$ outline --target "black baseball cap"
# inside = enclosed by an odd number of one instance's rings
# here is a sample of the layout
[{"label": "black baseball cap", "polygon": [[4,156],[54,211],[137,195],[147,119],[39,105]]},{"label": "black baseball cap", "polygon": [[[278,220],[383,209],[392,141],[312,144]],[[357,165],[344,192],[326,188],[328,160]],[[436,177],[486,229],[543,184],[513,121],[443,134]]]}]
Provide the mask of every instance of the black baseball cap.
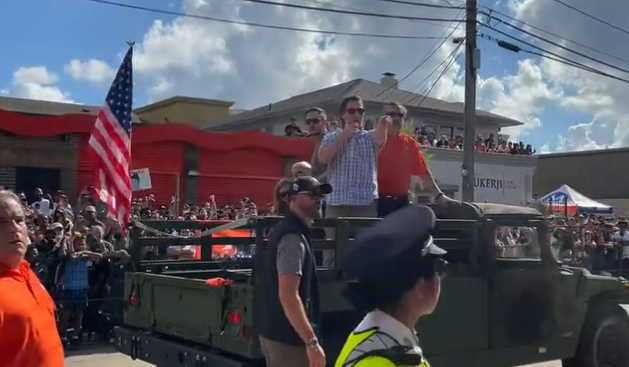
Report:
[{"label": "black baseball cap", "polygon": [[316,178],[309,176],[303,176],[294,180],[290,185],[289,190],[289,194],[293,195],[305,193],[312,194],[316,196],[321,196],[329,194],[332,192],[332,185],[325,183],[320,183]]}]

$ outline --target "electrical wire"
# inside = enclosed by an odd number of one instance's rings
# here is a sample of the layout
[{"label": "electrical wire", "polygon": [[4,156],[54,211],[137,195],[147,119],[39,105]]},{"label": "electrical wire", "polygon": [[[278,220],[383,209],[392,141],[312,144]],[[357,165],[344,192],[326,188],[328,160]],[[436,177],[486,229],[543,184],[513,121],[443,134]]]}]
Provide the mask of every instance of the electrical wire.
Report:
[{"label": "electrical wire", "polygon": [[588,13],[576,7],[566,3],[564,1],[560,0],[553,0],[556,2],[562,5],[567,8],[572,10],[586,17],[596,21],[628,35],[629,35],[629,30],[627,30],[611,23],[595,16]]},{"label": "electrical wire", "polygon": [[[265,0],[242,0],[242,1],[260,4],[283,7],[298,9],[315,11],[332,13],[349,15],[370,17],[387,19],[410,20],[444,22],[452,22],[454,19],[450,19],[427,17],[417,17],[401,15],[384,14],[372,13],[360,11],[350,11],[327,8],[313,7],[302,5],[276,2]],[[448,9],[461,9],[457,7],[452,7]]]},{"label": "electrical wire", "polygon": [[622,78],[599,70],[593,68],[575,61],[573,61],[547,51],[545,52],[539,52],[523,49],[518,46],[506,41],[498,39],[486,34],[480,33],[479,36],[483,39],[493,42],[502,48],[516,53],[521,52],[548,59],[565,65],[574,67],[578,69],[602,76],[629,84],[629,79]]},{"label": "electrical wire", "polygon": [[437,84],[441,79],[449,70],[458,58],[457,53],[464,43],[459,43],[447,57],[427,76],[424,80],[426,80],[438,70],[440,66],[445,65],[439,74],[434,80],[428,90],[422,93],[418,93],[414,93],[414,91],[409,91],[414,95],[409,99],[406,100],[401,104],[408,105],[414,100],[418,98],[418,94],[422,95],[422,97],[418,104],[414,108],[416,109],[420,107]]},{"label": "electrical wire", "polygon": [[288,31],[342,36],[359,37],[389,39],[424,40],[431,40],[440,39],[439,37],[425,36],[395,35],[391,35],[364,33],[345,32],[337,31],[310,29],[284,26],[264,24],[260,23],[236,20],[232,20],[174,11],[160,9],[128,4],[105,0],[80,0],[83,1],[133,10],[141,11],[163,15],[167,15],[215,22],[229,24],[242,25],[259,28]]},{"label": "electrical wire", "polygon": [[[556,42],[552,41],[528,31],[520,27],[514,25],[508,22],[505,22],[498,18],[494,17],[493,18],[499,21],[503,24],[511,28],[529,36],[536,39],[583,58],[597,63],[618,71],[629,74],[629,70],[620,67],[606,62],[591,56],[585,54],[562,45]],[[528,43],[527,46],[535,48],[541,51],[545,51],[532,44]],[[489,25],[484,26],[495,31],[496,31],[496,27]],[[522,43],[525,41],[518,40]],[[506,33],[502,34],[506,36]],[[509,35],[508,37],[513,37]]]},{"label": "electrical wire", "polygon": [[[362,11],[362,9],[335,4],[327,1],[321,0],[301,0],[308,2],[328,7],[340,9],[358,11]],[[442,23],[438,23],[427,21],[416,21],[414,22],[425,24],[429,24],[438,27],[444,27],[449,29],[453,27],[451,27]],[[375,1],[384,1],[382,0],[372,0]]]},{"label": "electrical wire", "polygon": [[420,3],[411,1],[399,0],[372,0],[381,2],[399,4],[430,8],[445,9],[461,8],[464,7],[460,5],[456,7],[450,4],[446,5],[442,5],[425,3]]},{"label": "electrical wire", "polygon": [[492,8],[485,6],[480,6],[488,11],[481,11],[478,13],[485,15],[487,18],[496,20],[501,23],[503,23],[502,20],[492,15],[494,13],[499,15],[512,21],[517,22],[529,28],[545,34],[556,38],[566,42],[583,48],[596,53],[624,62],[629,63],[629,59],[624,58],[607,52],[587,45],[577,41],[573,40],[561,35],[549,31],[542,28],[526,22]]},{"label": "electrical wire", "polygon": [[[420,69],[428,60],[432,58],[439,49],[445,44],[446,40],[450,39],[454,33],[458,28],[454,27],[446,37],[447,29],[443,34],[444,40],[435,42],[431,48],[427,52],[425,56],[412,69],[408,73],[398,80],[397,85],[401,84],[403,82]],[[394,85],[388,87],[376,95],[376,98],[383,94],[391,91],[396,86]],[[458,25],[464,20],[462,19],[456,22]],[[455,22],[451,22],[450,26],[454,26]],[[461,15],[461,11],[457,16],[458,19]]]}]

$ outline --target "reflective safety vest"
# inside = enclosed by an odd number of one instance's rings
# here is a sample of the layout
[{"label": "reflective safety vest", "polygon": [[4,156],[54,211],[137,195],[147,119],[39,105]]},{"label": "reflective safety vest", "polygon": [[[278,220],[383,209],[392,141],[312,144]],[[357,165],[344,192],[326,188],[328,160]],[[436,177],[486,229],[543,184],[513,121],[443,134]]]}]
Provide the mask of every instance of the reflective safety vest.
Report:
[{"label": "reflective safety vest", "polygon": [[[372,342],[378,344],[382,344],[382,338],[393,340],[393,338],[387,334],[372,328],[358,333],[354,332],[349,336],[340,353],[334,367],[395,367],[400,366],[389,359],[379,356],[360,357],[366,353],[374,351],[374,348],[369,348],[369,344],[363,344]],[[429,363],[424,358],[422,363],[407,367],[430,367]]]}]

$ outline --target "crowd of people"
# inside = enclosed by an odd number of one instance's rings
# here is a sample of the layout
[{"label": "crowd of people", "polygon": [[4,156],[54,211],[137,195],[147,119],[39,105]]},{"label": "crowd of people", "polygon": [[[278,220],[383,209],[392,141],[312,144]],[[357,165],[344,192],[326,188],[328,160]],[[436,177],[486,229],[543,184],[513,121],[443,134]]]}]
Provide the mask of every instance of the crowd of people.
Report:
[{"label": "crowd of people", "polygon": [[[496,137],[492,134],[485,138],[480,134],[476,137],[475,146],[477,153],[491,153],[517,155],[534,155],[536,152],[529,143],[525,145],[522,141],[516,142],[505,140],[500,136]],[[463,135],[457,135],[452,138],[442,134],[438,139],[434,132],[428,130],[423,126],[415,129],[413,136],[419,143],[423,147],[432,147],[444,149],[463,150]]]},{"label": "crowd of people", "polygon": [[629,270],[629,228],[627,219],[613,216],[604,217],[595,215],[580,215],[566,219],[562,217],[550,217],[549,222],[551,233],[548,242],[557,259],[566,263],[584,267],[595,273],[605,272],[615,274]]},{"label": "crowd of people", "polygon": [[[94,200],[93,189],[89,187],[81,192],[76,204],[72,205],[63,190],[50,195],[37,188],[32,196],[21,193],[16,194],[24,211],[29,241],[25,257],[37,277],[56,303],[58,311],[57,321],[62,340],[71,348],[86,341],[107,340],[114,324],[121,321],[123,291],[124,267],[128,260],[129,232],[112,219],[106,217],[104,205]],[[156,204],[154,195],[149,195],[132,199],[131,220],[231,220],[259,214],[255,203],[250,198],[244,198],[233,204],[218,206],[213,195],[209,196],[208,201],[200,205],[186,204],[179,211],[173,199],[169,206]]]},{"label": "crowd of people", "polygon": [[[475,145],[477,153],[490,153],[529,156],[535,154],[536,150],[528,143],[504,140],[502,136],[495,137],[494,133],[485,138],[481,133],[476,138]],[[439,136],[433,131],[429,129],[425,126],[415,128],[412,137],[418,142],[421,147],[459,150],[463,150],[463,135],[457,135],[453,136],[443,135]],[[298,126],[295,119],[285,126],[284,135],[287,137],[310,137],[310,132],[304,131]],[[329,131],[333,132],[337,130],[339,125],[337,121],[329,122]]]}]

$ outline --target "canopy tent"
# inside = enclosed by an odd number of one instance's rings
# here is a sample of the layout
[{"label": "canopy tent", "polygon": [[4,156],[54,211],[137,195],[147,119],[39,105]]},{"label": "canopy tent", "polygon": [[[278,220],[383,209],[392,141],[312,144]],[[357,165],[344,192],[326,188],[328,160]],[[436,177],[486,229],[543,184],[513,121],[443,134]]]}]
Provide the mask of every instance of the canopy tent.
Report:
[{"label": "canopy tent", "polygon": [[539,201],[549,205],[552,211],[562,213],[566,212],[570,215],[578,213],[611,214],[614,210],[611,206],[598,202],[580,193],[569,186],[564,184],[564,185],[542,197]]}]

